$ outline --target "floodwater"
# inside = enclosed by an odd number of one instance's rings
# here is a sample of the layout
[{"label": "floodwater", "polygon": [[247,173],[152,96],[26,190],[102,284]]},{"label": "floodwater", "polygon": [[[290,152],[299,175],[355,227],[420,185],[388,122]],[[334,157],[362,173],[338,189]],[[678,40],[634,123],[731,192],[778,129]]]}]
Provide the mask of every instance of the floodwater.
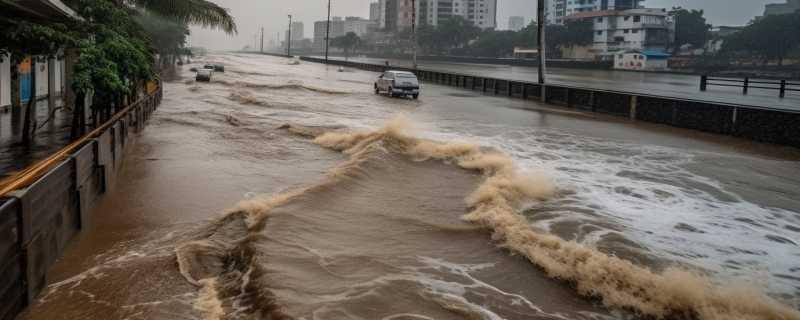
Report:
[{"label": "floodwater", "polygon": [[284,58],[238,54],[219,54],[198,59],[196,64],[225,63],[227,73],[216,73],[211,83],[195,83],[190,77],[166,83],[165,101],[127,152],[117,184],[93,212],[94,222],[82,232],[49,274],[49,287],[21,319],[625,319],[655,317],[682,319],[800,319],[800,150],[568,110],[425,83],[420,100],[394,99],[371,93],[375,73],[304,63],[292,65]]},{"label": "floodwater", "polygon": [[[547,79],[548,83],[604,90],[631,92],[648,95],[661,96],[758,107],[762,108],[800,111],[800,92],[787,92],[785,98],[780,98],[778,90],[750,88],[748,94],[744,95],[741,88],[708,85],[706,92],[700,91],[700,76],[686,74],[624,71],[614,70],[596,70],[557,68],[547,68]],[[538,68],[517,66],[420,61],[418,68],[503,79],[538,82]],[[380,64],[384,64],[386,59],[360,57],[349,60]],[[410,66],[411,61],[391,59],[391,65]],[[755,85],[757,86],[776,87],[776,85]],[[334,59],[344,59],[338,56]]]}]

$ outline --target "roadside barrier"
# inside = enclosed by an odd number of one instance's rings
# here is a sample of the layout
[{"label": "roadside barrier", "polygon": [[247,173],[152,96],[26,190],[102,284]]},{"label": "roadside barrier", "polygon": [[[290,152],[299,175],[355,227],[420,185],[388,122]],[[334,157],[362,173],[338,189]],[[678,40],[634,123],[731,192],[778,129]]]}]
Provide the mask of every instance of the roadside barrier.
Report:
[{"label": "roadside barrier", "polygon": [[151,94],[137,101],[114,115],[109,121],[50,156],[0,183],[0,298],[0,320],[12,319],[36,298],[47,284],[47,271],[62,254],[70,240],[81,230],[91,224],[90,212],[101,195],[111,190],[122,162],[124,149],[131,144],[131,133],[143,130],[144,123],[158,107],[164,93],[160,86]]},{"label": "roadside barrier", "polygon": [[778,96],[781,98],[785,98],[787,92],[800,92],[800,82],[791,82],[787,80],[779,80],[753,79],[745,77],[744,79],[739,79],[715,77],[711,77],[707,75],[701,76],[700,91],[707,91],[708,86],[717,86],[742,88],[742,94],[747,95],[750,89],[774,90],[778,91]]},{"label": "roadside barrier", "polygon": [[[655,123],[713,133],[733,136],[763,142],[796,147],[800,148],[800,109],[796,110],[779,109],[660,96],[618,91],[594,89],[572,86],[547,84],[543,86],[539,83],[494,78],[465,74],[337,60],[328,60],[328,64],[378,72],[383,72],[390,69],[415,73],[421,81],[442,85],[452,86],[484,93],[528,100],[533,100],[569,108],[626,117],[635,120]],[[325,63],[325,59],[312,57],[301,57],[303,61]]]}]

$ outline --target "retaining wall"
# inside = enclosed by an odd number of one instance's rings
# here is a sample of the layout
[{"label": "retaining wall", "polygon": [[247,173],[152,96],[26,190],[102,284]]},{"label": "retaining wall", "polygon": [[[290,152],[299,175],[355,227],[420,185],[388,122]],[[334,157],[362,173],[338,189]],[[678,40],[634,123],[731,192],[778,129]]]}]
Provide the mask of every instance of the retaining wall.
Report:
[{"label": "retaining wall", "polygon": [[124,150],[132,145],[131,134],[143,130],[144,124],[161,102],[161,90],[154,95],[144,99],[117,117],[93,138],[88,140],[68,156],[27,187],[10,193],[0,199],[0,298],[0,320],[12,319],[36,298],[47,285],[47,271],[63,253],[71,239],[92,222],[90,211],[102,195],[112,190],[116,176],[121,168]]},{"label": "retaining wall", "polygon": [[[791,146],[800,148],[800,112],[743,105],[728,104],[618,91],[602,90],[561,85],[545,85],[545,99],[542,99],[542,85],[537,83],[428,70],[407,68],[337,60],[329,60],[330,64],[378,72],[383,72],[388,69],[414,72],[422,81],[483,92],[487,94],[502,95],[514,98],[539,101],[571,108],[626,117],[635,120],[650,122],[714,133],[739,137],[762,142]],[[324,63],[324,59],[308,57],[301,57],[304,61]]]}]

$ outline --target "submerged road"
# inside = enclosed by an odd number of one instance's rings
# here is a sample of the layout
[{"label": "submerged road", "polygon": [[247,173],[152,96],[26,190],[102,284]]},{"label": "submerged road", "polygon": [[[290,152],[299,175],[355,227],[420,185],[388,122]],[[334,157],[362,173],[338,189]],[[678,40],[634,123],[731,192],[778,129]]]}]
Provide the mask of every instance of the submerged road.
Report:
[{"label": "submerged road", "polygon": [[[200,58],[195,63],[225,63],[227,73],[215,73],[212,83],[195,83],[185,65],[184,78],[166,83],[164,102],[128,153],[114,192],[104,197],[92,213],[94,223],[82,232],[49,274],[49,287],[21,319],[625,319],[620,307],[652,315],[695,303],[715,301],[696,311],[703,318],[728,307],[730,319],[786,315],[786,319],[800,319],[800,268],[800,150],[563,109],[425,83],[420,100],[395,99],[371,93],[375,73],[311,64],[289,65],[287,59],[245,54],[219,54]],[[691,270],[705,277],[661,272],[671,267]],[[583,290],[551,278],[576,280]],[[577,268],[574,261],[594,261],[589,268]],[[761,294],[767,294],[785,307],[773,305]],[[557,250],[577,245],[585,245],[576,251]],[[595,291],[593,300],[580,295]],[[746,294],[728,287],[747,288]]]},{"label": "submerged road", "polygon": [[[704,92],[699,90],[700,76],[694,75],[606,70],[594,70],[555,68],[547,68],[547,79],[549,83],[605,90],[618,91],[686,99],[709,101],[723,103],[800,111],[800,92],[788,92],[785,98],[779,98],[778,90],[750,89],[748,95],[743,95],[741,88],[708,85],[708,90]],[[500,65],[437,62],[429,61],[419,61],[419,68],[503,79],[538,82],[538,68]],[[378,64],[384,64],[386,59],[360,57],[349,60]],[[391,65],[411,67],[410,61],[389,59]],[[341,56],[334,59],[343,59]]]}]

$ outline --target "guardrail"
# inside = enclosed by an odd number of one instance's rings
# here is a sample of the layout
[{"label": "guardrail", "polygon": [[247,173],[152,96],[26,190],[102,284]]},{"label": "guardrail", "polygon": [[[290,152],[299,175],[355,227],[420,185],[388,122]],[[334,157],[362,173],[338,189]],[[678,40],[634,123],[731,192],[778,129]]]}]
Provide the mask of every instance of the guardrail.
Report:
[{"label": "guardrail", "polygon": [[746,77],[743,79],[739,79],[715,77],[711,77],[707,75],[701,76],[700,91],[707,91],[707,86],[712,86],[733,87],[742,88],[742,94],[747,95],[750,89],[754,89],[775,90],[779,91],[779,97],[784,99],[787,92],[800,92],[800,82],[790,82],[787,80],[779,80],[751,79]]},{"label": "guardrail", "polygon": [[[619,91],[594,89],[567,85],[542,85],[537,83],[439,71],[407,68],[338,60],[329,60],[329,64],[361,69],[376,72],[383,72],[389,69],[413,72],[423,81],[436,84],[452,86],[484,93],[538,101],[570,108],[627,117],[633,120],[649,122],[719,134],[728,135],[763,142],[800,147],[800,110],[795,111],[734,104],[729,104]],[[300,57],[304,61],[324,63],[324,59],[308,57]]]},{"label": "guardrail", "polygon": [[91,223],[90,211],[101,195],[113,189],[116,174],[122,163],[124,149],[131,144],[131,133],[141,131],[146,121],[159,105],[164,93],[160,85],[155,92],[137,101],[114,115],[109,121],[47,158],[33,165],[0,183],[0,298],[0,319],[12,319],[36,298],[47,284],[47,270],[63,252],[68,242],[82,229]]}]

